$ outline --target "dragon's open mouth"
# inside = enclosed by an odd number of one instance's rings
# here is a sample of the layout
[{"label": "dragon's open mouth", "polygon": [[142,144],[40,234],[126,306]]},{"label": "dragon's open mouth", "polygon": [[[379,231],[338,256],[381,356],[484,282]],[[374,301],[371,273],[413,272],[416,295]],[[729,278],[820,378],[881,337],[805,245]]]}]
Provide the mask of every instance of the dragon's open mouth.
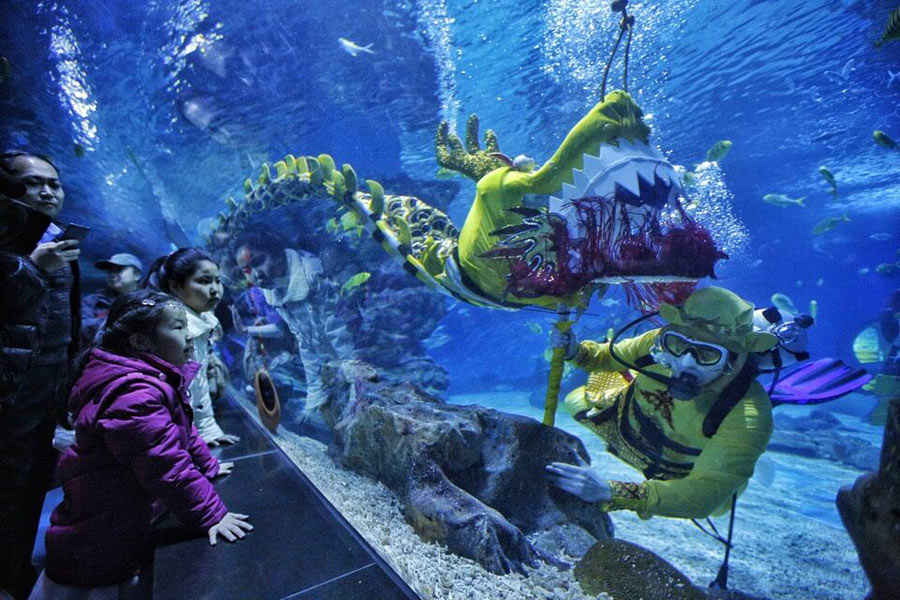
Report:
[{"label": "dragon's open mouth", "polygon": [[[678,197],[682,192],[679,178],[674,168],[654,149],[640,141],[620,140],[618,145],[601,144],[597,155],[583,153],[583,169],[572,169],[573,183],[563,183],[560,196],[551,196],[548,209],[567,218],[569,237],[575,245],[596,236],[598,232],[588,230],[589,225],[584,218],[569,218],[589,206],[604,212],[597,221],[590,220],[592,225],[602,228],[613,248],[616,242],[635,238],[658,228],[663,213],[676,214],[680,212]],[[577,259],[580,252],[569,258]]]},{"label": "dragon's open mouth", "polygon": [[[657,151],[641,140],[620,138],[588,147],[580,155],[579,164],[570,169],[571,176],[549,196],[546,213],[527,215],[523,225],[498,229],[495,234],[513,234],[500,240],[494,251],[485,255],[515,257],[510,267],[509,289],[518,296],[545,294],[561,295],[590,283],[651,284],[659,291],[661,286],[690,284],[703,277],[714,276],[713,268],[717,260],[724,258],[707,230],[695,222],[682,208],[681,199],[683,192],[678,173]],[[524,246],[521,232],[525,229],[543,231],[544,244],[534,232]],[[543,253],[531,252],[531,247],[546,247]],[[544,227],[537,227],[536,221],[544,221]]]}]

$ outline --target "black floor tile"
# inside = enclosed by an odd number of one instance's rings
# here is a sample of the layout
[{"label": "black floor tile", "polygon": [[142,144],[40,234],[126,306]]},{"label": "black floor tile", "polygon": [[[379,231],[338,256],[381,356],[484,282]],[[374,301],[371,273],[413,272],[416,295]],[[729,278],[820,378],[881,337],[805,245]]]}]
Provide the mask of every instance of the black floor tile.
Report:
[{"label": "black floor tile", "polygon": [[161,547],[156,552],[154,564],[154,598],[187,600],[205,598],[220,600],[272,599],[277,600],[369,565],[374,562],[368,552],[334,515],[312,487],[279,452],[245,459],[237,463],[233,474],[216,483],[216,487],[230,511],[248,514],[255,529],[246,539],[231,544],[221,539],[216,547],[211,547],[204,537]]},{"label": "black floor tile", "polygon": [[283,600],[370,600],[405,600],[419,598],[409,591],[397,586],[386,573],[376,566],[372,565],[318,586],[287,597]]}]

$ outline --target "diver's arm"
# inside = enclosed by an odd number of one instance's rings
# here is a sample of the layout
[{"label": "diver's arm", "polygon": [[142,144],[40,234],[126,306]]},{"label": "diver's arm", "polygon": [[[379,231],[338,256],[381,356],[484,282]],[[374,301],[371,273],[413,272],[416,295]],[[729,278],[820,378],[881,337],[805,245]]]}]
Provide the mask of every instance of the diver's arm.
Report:
[{"label": "diver's arm", "polygon": [[628,509],[637,512],[643,519],[653,515],[682,518],[704,518],[727,507],[732,495],[741,491],[753,473],[755,463],[767,446],[772,430],[772,419],[770,402],[761,386],[756,382],[742,401],[729,413],[717,432],[702,451],[689,475],[681,480],[651,480],[640,483],[609,482],[613,492],[613,499],[607,506],[607,510]]},{"label": "diver's arm", "polygon": [[[575,365],[587,371],[621,371],[629,368],[611,357],[608,342],[582,341],[579,345],[575,355],[571,362]],[[615,351],[622,359],[633,364],[636,359],[649,353],[659,333],[659,329],[654,329],[636,337],[624,339],[616,344]]]}]

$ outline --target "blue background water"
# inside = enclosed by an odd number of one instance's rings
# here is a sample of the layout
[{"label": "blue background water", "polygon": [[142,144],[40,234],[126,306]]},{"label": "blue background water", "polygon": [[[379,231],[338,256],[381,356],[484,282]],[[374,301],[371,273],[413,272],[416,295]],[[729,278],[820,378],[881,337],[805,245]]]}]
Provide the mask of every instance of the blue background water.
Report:
[{"label": "blue background water", "polygon": [[[11,64],[12,78],[0,84],[0,145],[34,148],[52,156],[63,173],[68,198],[63,217],[95,228],[84,249],[89,261],[125,247],[148,260],[170,248],[163,217],[174,217],[193,240],[263,161],[284,155],[328,153],[353,165],[363,178],[387,178],[402,173],[421,179],[434,178],[433,133],[441,118],[463,127],[467,113],[478,112],[483,126],[497,130],[504,151],[547,159],[568,130],[599,98],[600,76],[618,26],[606,2],[462,0],[378,1],[332,3],[247,0],[155,0],[142,3],[4,0],[0,28],[0,51]],[[652,120],[654,142],[676,163],[692,167],[718,139],[731,139],[734,147],[721,164],[724,185],[714,199],[729,204],[737,223],[713,214],[713,224],[725,241],[736,241],[732,260],[720,267],[721,283],[759,304],[778,291],[790,295],[801,309],[817,299],[819,320],[812,337],[815,354],[849,357],[852,337],[868,323],[900,280],[875,273],[875,266],[900,259],[900,154],[874,144],[871,133],[877,128],[900,140],[900,78],[889,85],[888,71],[900,72],[900,42],[873,48],[895,3],[887,1],[738,1],[669,0],[630,3],[637,20],[629,87]],[[520,379],[542,367],[548,316],[534,313],[499,313],[453,305],[433,343],[435,357],[451,371],[454,387]],[[605,304],[595,303],[578,328],[583,336],[600,335],[629,314],[614,291]],[[475,191],[471,183],[458,180],[463,186],[449,213],[460,224]],[[806,207],[779,208],[760,201],[766,192],[806,197]],[[853,220],[816,237],[811,229],[824,218],[846,213]],[[376,53],[351,56],[340,49],[338,36],[373,46]],[[841,195],[835,200],[817,170],[825,164],[836,176]],[[892,235],[886,242],[869,238],[877,232]],[[621,81],[617,62],[612,83]]]}]

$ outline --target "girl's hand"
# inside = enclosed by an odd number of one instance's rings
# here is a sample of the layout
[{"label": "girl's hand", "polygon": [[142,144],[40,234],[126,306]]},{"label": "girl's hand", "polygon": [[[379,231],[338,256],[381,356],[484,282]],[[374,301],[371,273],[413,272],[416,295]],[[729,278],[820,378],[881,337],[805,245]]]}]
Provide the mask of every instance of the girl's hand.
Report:
[{"label": "girl's hand", "polygon": [[234,444],[240,441],[240,437],[235,435],[229,434],[223,434],[223,435],[206,443],[210,447],[215,447],[221,445],[229,445]]},{"label": "girl's hand", "polygon": [[246,536],[245,532],[253,530],[253,526],[248,521],[248,515],[228,512],[219,523],[209,528],[208,532],[210,544],[216,546],[218,535],[220,535],[231,542],[242,539]]},{"label": "girl's hand", "polygon": [[231,474],[234,466],[234,462],[224,462],[219,464],[219,471],[216,476],[217,477],[223,476]]},{"label": "girl's hand", "polygon": [[608,501],[612,500],[612,491],[608,483],[595,471],[587,466],[579,466],[557,462],[546,465],[546,470],[552,483],[564,490],[577,496],[583,500],[589,502]]}]

